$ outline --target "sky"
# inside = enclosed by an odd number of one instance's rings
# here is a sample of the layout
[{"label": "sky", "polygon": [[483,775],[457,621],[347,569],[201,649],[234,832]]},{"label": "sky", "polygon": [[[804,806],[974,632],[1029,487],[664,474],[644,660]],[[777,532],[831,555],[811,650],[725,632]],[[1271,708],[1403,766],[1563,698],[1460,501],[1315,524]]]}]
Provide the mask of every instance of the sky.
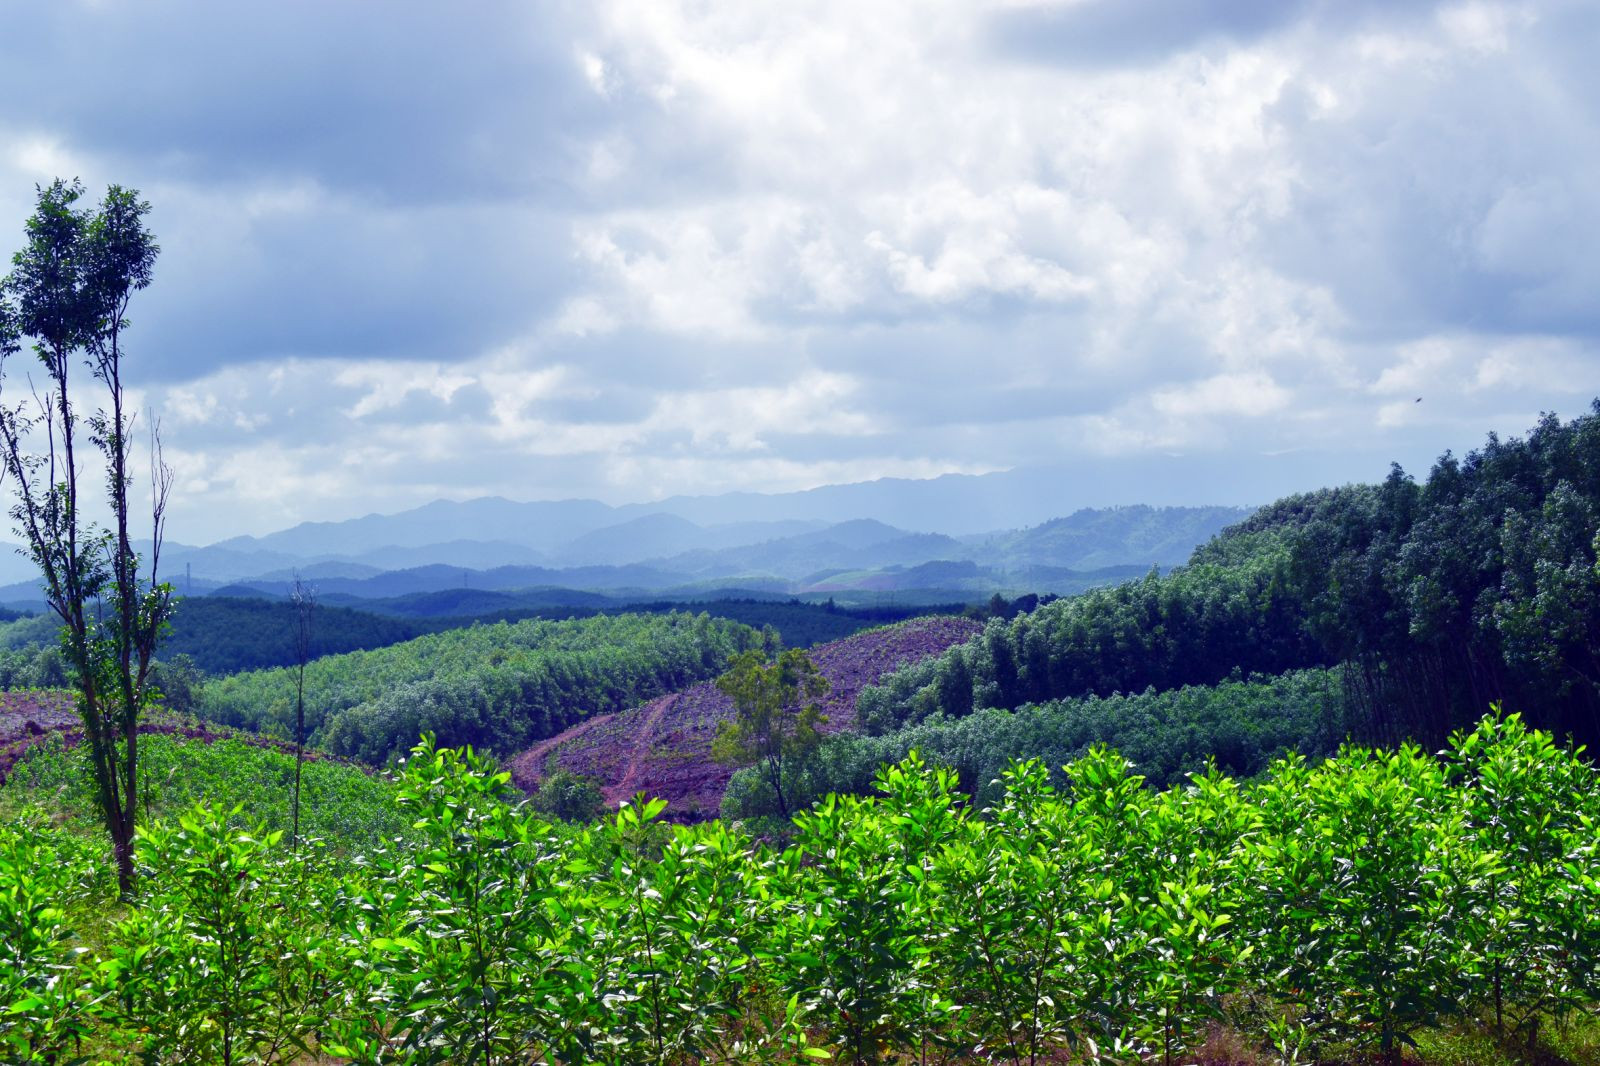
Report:
[{"label": "sky", "polygon": [[[827,483],[1179,457],[1236,479],[1217,498],[1277,494],[1264,471],[1297,454],[1321,476],[1379,480],[1393,458],[1420,475],[1437,454],[1528,430],[1542,411],[1582,415],[1600,390],[1600,65],[1600,4],[1341,0],[830,0],[769,4],[738,0],[416,3],[17,0],[0,37],[0,256],[17,249],[37,183],[79,176],[96,196],[111,182],[140,189],[162,248],[153,285],[133,303],[127,373],[178,474],[167,536],[187,543],[482,495],[637,502],[679,493],[797,490]],[[21,391],[22,359],[10,364],[1,397]]]}]

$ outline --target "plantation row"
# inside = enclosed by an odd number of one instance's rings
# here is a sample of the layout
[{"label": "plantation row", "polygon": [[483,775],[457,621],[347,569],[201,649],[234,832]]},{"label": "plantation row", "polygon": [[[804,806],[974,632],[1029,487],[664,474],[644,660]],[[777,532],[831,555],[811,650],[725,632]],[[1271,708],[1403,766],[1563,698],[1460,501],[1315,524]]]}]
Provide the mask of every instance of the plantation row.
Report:
[{"label": "plantation row", "polygon": [[1445,453],[1420,485],[1396,466],[1385,483],[1329,489],[1280,499],[1196,550],[1185,568],[1051,603],[1009,621],[992,621],[980,637],[937,658],[911,665],[861,696],[857,714],[865,732],[888,733],[937,715],[958,719],[978,710],[1218,683],[1237,670],[1247,675],[1340,665],[1350,724],[1366,742],[1389,744],[1405,736],[1438,743],[1493,702],[1537,710],[1536,724],[1592,744],[1600,732],[1600,406],[1566,423],[1547,415],[1525,439],[1490,439],[1461,460]]},{"label": "plantation row", "polygon": [[[619,710],[717,675],[737,653],[763,645],[763,634],[741,624],[703,614],[629,614],[562,621],[529,620],[454,629],[383,648],[319,658],[306,665],[305,703],[310,741],[333,753],[379,765],[404,753],[422,731],[434,732],[443,743],[514,751],[593,714]],[[236,674],[207,684],[196,708],[203,717],[226,725],[293,736],[296,671],[281,668]]]},{"label": "plantation row", "polygon": [[1486,720],[1438,759],[1410,746],[1393,753],[1351,748],[1321,766],[1286,757],[1256,784],[1210,772],[1183,788],[1151,792],[1120,756],[1099,748],[1069,766],[1059,793],[1037,761],[1010,769],[999,804],[980,815],[955,801],[953,776],[910,759],[879,773],[880,797],[831,799],[795,819],[793,844],[778,852],[721,823],[676,829],[659,824],[660,801],[633,803],[597,827],[551,825],[503,802],[508,778],[472,752],[418,746],[398,793],[417,842],[346,862],[230,826],[227,814],[200,808],[141,834],[139,896],[117,921],[106,920],[105,881],[84,838],[25,824],[0,829],[0,1003],[0,1042],[13,1062],[134,1053],[151,1063],[281,1061],[307,1049],[361,1063],[410,1063],[878,1061],[895,1052],[925,1062],[976,1059],[1030,1064],[1058,1051],[1107,1060],[1191,1052],[1219,1019],[1293,1057],[1359,1047],[1395,1052],[1418,1028],[1465,1013],[1523,1033],[1600,995],[1600,782],[1593,768],[1514,718]]},{"label": "plantation row", "polygon": [[[240,809],[233,824],[288,831],[296,760],[289,750],[252,743],[251,736],[214,737],[207,742],[181,735],[141,734],[140,816],[145,820],[176,817],[203,801],[225,812]],[[395,802],[396,785],[382,774],[313,754],[302,766],[302,834],[338,842],[339,851],[363,851],[410,834],[410,820]],[[33,810],[47,812],[51,822],[100,839],[104,832],[81,748],[68,750],[58,737],[31,749],[0,790],[0,818]]]},{"label": "plantation row", "polygon": [[[841,733],[826,737],[816,750],[785,761],[784,794],[799,808],[832,793],[870,795],[877,768],[917,751],[927,763],[954,769],[979,808],[999,801],[1002,773],[1015,759],[1036,758],[1051,768],[1061,766],[1097,743],[1115,748],[1136,764],[1149,786],[1168,787],[1213,764],[1225,772],[1246,778],[1261,774],[1282,752],[1297,751],[1314,758],[1333,754],[1348,732],[1339,670],[1309,669],[1280,674],[1132,694],[1059,700],[1008,710],[990,707],[956,719],[940,715],[882,734]],[[778,803],[760,769],[742,769],[734,775],[722,802],[723,817],[748,819],[775,815]]]}]

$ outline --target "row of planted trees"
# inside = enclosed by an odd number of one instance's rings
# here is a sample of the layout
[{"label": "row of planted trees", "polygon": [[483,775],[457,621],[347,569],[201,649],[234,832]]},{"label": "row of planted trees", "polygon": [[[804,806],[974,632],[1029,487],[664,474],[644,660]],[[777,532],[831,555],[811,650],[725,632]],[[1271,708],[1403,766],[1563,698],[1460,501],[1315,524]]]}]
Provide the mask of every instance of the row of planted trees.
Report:
[{"label": "row of planted trees", "polygon": [[[1418,1029],[1459,1014],[1530,1039],[1544,1020],[1594,1006],[1600,987],[1600,785],[1593,767],[1514,718],[1487,720],[1444,752],[1347,750],[1321,766],[1286,758],[1255,784],[1212,773],[1183,788],[1152,793],[1117,754],[1098,750],[1073,763],[1059,792],[1038,763],[1013,768],[1001,803],[982,813],[959,805],[950,775],[910,759],[880,773],[880,797],[830,800],[795,819],[793,841],[781,850],[753,843],[727,824],[667,828],[658,802],[633,803],[591,828],[547,823],[505,803],[506,777],[471,753],[420,746],[405,771],[404,796],[424,843],[345,861],[286,849],[205,809],[141,833],[139,896],[112,925],[84,928],[102,901],[86,849],[72,838],[9,828],[0,835],[0,920],[8,957],[0,967],[0,1039],[11,1061],[58,1061],[121,1050],[155,1063],[289,1061],[304,1051],[365,1063],[889,1061],[1034,1063],[1058,1057],[1181,1061],[1223,1024],[1288,1061],[1350,1046],[1397,1053]],[[83,953],[73,931],[91,932],[95,950]]]}]

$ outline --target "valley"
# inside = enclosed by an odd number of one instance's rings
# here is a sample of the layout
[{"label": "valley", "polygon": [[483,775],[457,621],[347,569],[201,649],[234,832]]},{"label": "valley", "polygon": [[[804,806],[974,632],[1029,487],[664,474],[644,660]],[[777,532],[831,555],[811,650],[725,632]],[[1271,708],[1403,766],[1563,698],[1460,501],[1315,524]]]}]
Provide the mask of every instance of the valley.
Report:
[{"label": "valley", "polygon": [[[1148,1061],[1177,1046],[1208,1054],[1218,1040],[1348,1053],[1455,1055],[1537,1019],[1547,1055],[1592,1046],[1600,915],[1600,778],[1586,754],[1600,694],[1587,680],[1600,634],[1600,413],[1440,460],[1429,474],[1289,496],[1212,532],[1223,513],[1121,508],[984,539],[984,551],[1056,572],[1095,562],[1106,581],[1068,595],[932,585],[895,603],[775,595],[629,602],[604,588],[507,588],[500,604],[425,587],[429,572],[369,577],[393,597],[331,592],[308,613],[316,642],[296,646],[293,603],[274,597],[185,596],[158,677],[167,707],[141,724],[144,898],[188,924],[213,848],[257,887],[248,898],[213,883],[214,905],[239,907],[235,937],[313,968],[239,994],[270,1032],[338,1061],[380,1061],[419,1033],[348,1008],[365,996],[391,1017],[477,1018],[507,1055],[598,1059],[597,1030],[630,1062],[657,1039],[680,1042],[663,1061],[831,1056],[862,1062],[934,1041],[973,1061],[987,1045],[1082,1055],[1087,1040]],[[0,668],[13,680],[0,711],[0,872],[40,901],[77,900],[34,931],[11,975],[35,988],[12,1046],[51,1047],[44,1018],[68,1018],[106,1052],[125,1043],[130,1008],[153,1033],[178,1033],[184,1013],[141,990],[106,1008],[101,977],[70,962],[75,925],[93,930],[118,976],[144,951],[183,951],[191,925],[98,918],[95,800],[80,766],[85,740],[47,619],[25,616],[0,625]],[[820,679],[816,732],[771,765],[729,762],[722,739],[752,712],[723,685],[741,655],[766,659],[800,648]],[[835,571],[892,557],[906,538],[864,520],[719,552]],[[574,973],[678,1004],[669,1017],[611,1005],[598,1014]],[[429,990],[474,972],[496,989],[493,1010]],[[446,952],[479,906],[502,930],[465,957]],[[980,959],[1002,949],[1049,997],[1030,1000]],[[756,981],[794,990],[785,1011],[744,1016]],[[1394,966],[1363,948],[1373,921],[1414,960]],[[323,909],[289,929],[269,916],[307,890]],[[694,999],[678,999],[653,958],[698,977]],[[880,976],[839,983],[864,952],[879,952]],[[1181,563],[1160,565],[1161,546],[1204,532]],[[202,989],[207,971],[169,960],[177,979]],[[1513,978],[1492,976],[1505,952],[1524,960]],[[293,743],[301,692],[307,750]],[[927,1015],[925,994],[953,1005]],[[1156,552],[1155,566],[1116,562]]]}]

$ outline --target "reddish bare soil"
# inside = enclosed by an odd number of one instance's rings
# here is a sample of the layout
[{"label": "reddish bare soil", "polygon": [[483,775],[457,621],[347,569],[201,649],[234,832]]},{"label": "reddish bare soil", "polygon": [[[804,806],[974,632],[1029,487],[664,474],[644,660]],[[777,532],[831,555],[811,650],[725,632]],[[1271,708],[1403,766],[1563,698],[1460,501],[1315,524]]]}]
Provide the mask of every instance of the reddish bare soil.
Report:
[{"label": "reddish bare soil", "polygon": [[[556,767],[599,780],[608,803],[615,804],[640,791],[669,800],[668,817],[687,822],[715,817],[733,770],[712,760],[709,750],[719,722],[732,715],[731,703],[709,681],[625,711],[590,719],[513,757],[508,763],[515,783],[525,791],[535,791],[547,770]],[[902,665],[920,660],[974,637],[982,628],[971,620],[949,617],[921,618],[818,646],[809,652],[832,687],[822,703],[827,719],[826,733],[854,728],[856,697],[862,689]]]},{"label": "reddish bare soil", "polygon": [[[59,734],[67,748],[74,748],[83,738],[72,692],[27,690],[0,692],[0,785],[4,784],[16,766],[32,748]],[[181,718],[157,711],[139,726],[140,735],[174,735],[207,743],[227,738],[238,738],[255,747],[274,748],[292,754],[294,746],[277,740]],[[311,761],[334,758],[308,749],[305,757]]]}]

